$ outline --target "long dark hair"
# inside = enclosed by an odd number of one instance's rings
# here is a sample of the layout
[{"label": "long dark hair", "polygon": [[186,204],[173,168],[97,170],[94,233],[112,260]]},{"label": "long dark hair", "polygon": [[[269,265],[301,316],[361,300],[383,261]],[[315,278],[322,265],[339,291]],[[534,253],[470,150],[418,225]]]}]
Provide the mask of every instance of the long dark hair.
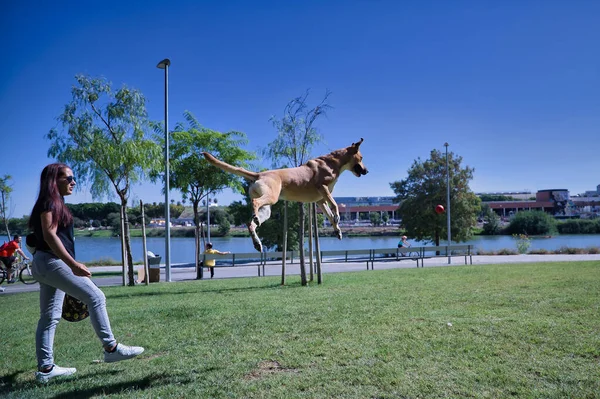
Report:
[{"label": "long dark hair", "polygon": [[41,212],[50,211],[52,215],[52,223],[51,227],[64,226],[70,225],[73,221],[73,217],[70,211],[65,204],[64,200],[59,191],[57,184],[57,179],[65,174],[64,170],[71,167],[62,163],[54,163],[46,166],[41,173],[39,194],[36,202],[32,210],[31,216],[29,220],[29,227],[33,230],[35,226],[35,220],[40,218]]}]

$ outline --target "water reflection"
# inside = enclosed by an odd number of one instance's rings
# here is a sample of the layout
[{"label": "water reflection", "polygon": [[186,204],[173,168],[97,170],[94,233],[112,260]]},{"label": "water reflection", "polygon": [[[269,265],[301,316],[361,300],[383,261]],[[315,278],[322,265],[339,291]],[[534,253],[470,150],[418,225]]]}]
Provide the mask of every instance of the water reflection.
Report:
[{"label": "water reflection", "polygon": [[[76,239],[77,259],[83,262],[105,258],[116,260],[121,260],[121,249],[120,238],[101,238],[79,237]],[[352,237],[341,240],[331,237],[321,237],[321,250],[371,249],[382,248],[396,248],[400,237]],[[563,247],[579,248],[600,247],[600,235],[559,235],[548,238],[532,238],[530,250],[539,249],[554,250]],[[476,236],[467,243],[474,245],[476,249],[487,251],[496,251],[502,249],[516,250],[516,241],[510,236]],[[171,238],[171,263],[191,263],[194,259],[194,238]],[[213,246],[222,251],[230,251],[236,253],[255,252],[250,238],[242,238],[226,237],[224,238],[212,238]],[[147,249],[161,256],[165,251],[165,239],[160,237],[147,238]],[[131,238],[133,259],[138,261],[143,259],[141,238]],[[432,244],[425,244],[408,239],[415,246]],[[444,245],[445,241],[440,244]]]}]

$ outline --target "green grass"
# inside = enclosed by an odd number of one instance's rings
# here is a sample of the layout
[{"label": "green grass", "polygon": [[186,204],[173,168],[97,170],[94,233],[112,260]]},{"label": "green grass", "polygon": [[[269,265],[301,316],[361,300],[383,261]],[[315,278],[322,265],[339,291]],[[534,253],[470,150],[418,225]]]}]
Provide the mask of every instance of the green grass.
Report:
[{"label": "green grass", "polygon": [[7,398],[415,398],[594,398],[600,396],[600,262],[548,263],[382,270],[324,275],[324,284],[301,287],[292,276],[290,286],[280,287],[278,278],[248,278],[155,284],[147,286],[104,288],[115,336],[124,343],[146,346],[146,351],[139,359],[113,364],[98,363],[101,349],[88,320],[73,324],[63,321],[58,326],[55,343],[56,363],[79,368],[76,375],[41,386],[35,383],[34,333],[37,319],[37,293],[2,296],[0,335],[4,344],[0,358],[0,396]]}]

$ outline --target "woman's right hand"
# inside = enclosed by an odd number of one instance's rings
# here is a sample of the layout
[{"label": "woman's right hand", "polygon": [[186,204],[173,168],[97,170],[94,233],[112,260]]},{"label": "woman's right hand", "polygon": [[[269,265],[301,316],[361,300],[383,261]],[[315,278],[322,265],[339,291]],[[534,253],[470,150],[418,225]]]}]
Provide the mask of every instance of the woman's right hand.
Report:
[{"label": "woman's right hand", "polygon": [[83,264],[79,262],[75,262],[71,267],[71,268],[73,272],[76,276],[87,277],[91,277],[91,273],[87,267]]}]

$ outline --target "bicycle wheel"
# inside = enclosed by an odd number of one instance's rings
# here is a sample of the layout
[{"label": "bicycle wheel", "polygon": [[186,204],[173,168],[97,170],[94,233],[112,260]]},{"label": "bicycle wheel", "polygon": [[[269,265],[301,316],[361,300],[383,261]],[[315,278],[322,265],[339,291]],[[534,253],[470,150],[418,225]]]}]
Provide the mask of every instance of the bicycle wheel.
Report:
[{"label": "bicycle wheel", "polygon": [[37,282],[33,276],[29,265],[26,265],[20,272],[19,277],[22,282],[27,285],[34,284]]},{"label": "bicycle wheel", "polygon": [[6,278],[6,274],[5,270],[0,268],[0,284],[2,284]]}]

